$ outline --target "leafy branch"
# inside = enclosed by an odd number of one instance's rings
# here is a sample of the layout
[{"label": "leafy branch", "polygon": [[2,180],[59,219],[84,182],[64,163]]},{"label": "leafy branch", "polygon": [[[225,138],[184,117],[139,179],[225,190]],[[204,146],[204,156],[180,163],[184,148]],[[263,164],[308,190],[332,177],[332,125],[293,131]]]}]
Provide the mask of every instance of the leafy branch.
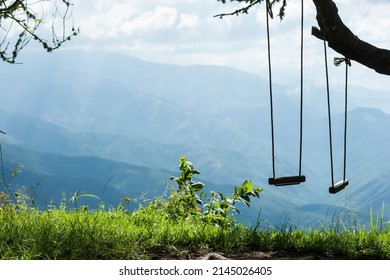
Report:
[{"label": "leafy branch", "polygon": [[184,156],[180,158],[180,167],[181,173],[179,177],[170,178],[178,183],[178,190],[172,193],[169,198],[169,201],[161,205],[165,210],[168,216],[175,219],[182,218],[188,219],[191,218],[199,218],[203,221],[207,222],[222,228],[227,228],[232,226],[236,223],[233,215],[240,212],[236,206],[238,202],[244,203],[248,207],[250,207],[250,201],[251,197],[259,197],[262,188],[254,188],[252,181],[245,181],[239,186],[234,188],[232,196],[225,196],[220,192],[215,192],[211,191],[211,196],[207,196],[202,190],[205,184],[193,180],[193,175],[201,173],[194,168],[193,163],[186,160]]},{"label": "leafy branch", "polygon": [[[15,63],[18,55],[23,48],[32,40],[37,41],[48,53],[61,47],[63,44],[79,34],[80,30],[72,25],[71,30],[67,32],[67,22],[70,18],[72,5],[68,0],[55,0],[55,10],[52,15],[51,32],[51,43],[42,36],[38,34],[41,24],[45,23],[46,15],[45,13],[38,14],[34,8],[39,3],[48,2],[45,0],[41,0],[30,2],[30,0],[0,0],[0,32],[3,32],[0,44],[0,58],[4,61],[10,63]],[[62,36],[57,36],[56,26],[58,17],[62,18],[61,21]],[[61,1],[61,6],[65,9],[62,13],[57,1]],[[12,34],[19,34],[16,36]]]},{"label": "leafy branch", "polygon": [[[240,8],[228,13],[224,13],[215,15],[215,17],[218,17],[222,19],[223,17],[236,15],[237,16],[241,14],[248,14],[249,10],[254,7],[254,6],[263,2],[263,1],[267,1],[266,2],[268,6],[267,8],[272,15],[272,8],[275,3],[277,3],[282,2],[279,11],[278,17],[282,20],[285,15],[285,11],[287,4],[287,0],[234,0],[230,0],[230,2],[239,2],[239,3],[243,2],[247,5],[241,8]],[[227,0],[218,0],[216,1],[221,2],[226,5]]]}]

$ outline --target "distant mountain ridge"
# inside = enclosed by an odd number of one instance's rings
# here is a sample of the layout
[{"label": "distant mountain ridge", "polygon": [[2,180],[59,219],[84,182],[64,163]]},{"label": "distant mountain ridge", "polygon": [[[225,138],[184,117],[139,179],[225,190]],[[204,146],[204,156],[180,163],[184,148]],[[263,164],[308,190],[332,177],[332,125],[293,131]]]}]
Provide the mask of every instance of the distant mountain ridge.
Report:
[{"label": "distant mountain ridge", "polygon": [[[10,178],[11,170],[17,167],[18,164],[22,164],[21,173],[11,180],[11,184],[12,188],[17,189],[22,187],[26,188],[26,192],[34,194],[34,198],[43,210],[52,203],[58,207],[63,198],[68,200],[77,192],[90,194],[94,194],[102,199],[103,203],[110,207],[117,207],[121,201],[121,198],[125,196],[136,199],[144,195],[152,198],[162,194],[169,178],[173,173],[166,170],[158,170],[105,159],[91,156],[77,156],[72,157],[49,153],[23,149],[18,146],[3,144],[2,147],[3,152],[6,182]],[[97,207],[101,201],[91,200],[85,202],[93,207]],[[131,205],[134,207],[138,205]]]},{"label": "distant mountain ridge", "polygon": [[[378,210],[383,203],[390,200],[389,144],[390,136],[390,116],[379,109],[361,107],[356,96],[360,96],[364,90],[354,89],[351,93],[351,102],[348,127],[348,165],[347,174],[350,184],[346,190],[334,197],[327,192],[330,183],[329,166],[329,140],[323,88],[307,90],[304,113],[304,131],[303,172],[307,177],[307,182],[299,186],[276,188],[266,184],[271,172],[271,156],[268,89],[266,80],[251,74],[221,66],[181,66],[153,63],[111,53],[71,51],[44,58],[27,57],[22,66],[1,69],[4,80],[2,99],[3,107],[0,111],[0,128],[8,133],[0,139],[5,148],[12,144],[12,152],[8,154],[9,160],[21,162],[31,174],[41,174],[43,166],[52,168],[51,175],[66,180],[73,172],[75,181],[83,179],[83,173],[89,173],[88,181],[101,187],[112,174],[120,180],[117,196],[126,194],[126,187],[137,185],[144,189],[144,183],[161,185],[164,177],[174,175],[181,155],[186,155],[202,173],[199,180],[210,182],[209,190],[216,188],[226,191],[248,178],[264,188],[262,195],[245,214],[255,220],[260,209],[264,218],[272,224],[292,213],[297,213],[292,222],[301,223],[314,222],[324,218],[324,204],[331,209],[357,209],[365,215],[371,206]],[[299,125],[299,102],[287,87],[275,85],[275,111],[276,163],[278,175],[291,175],[297,172]],[[341,104],[334,102],[333,118],[336,180],[341,177],[343,120]],[[69,169],[68,164],[78,166],[78,162],[85,167],[91,164],[90,169]],[[88,161],[90,156],[93,163],[101,162],[107,173]],[[15,83],[11,80],[17,76],[26,83]],[[135,177],[125,175],[136,172]],[[34,158],[43,161],[39,165]]]}]

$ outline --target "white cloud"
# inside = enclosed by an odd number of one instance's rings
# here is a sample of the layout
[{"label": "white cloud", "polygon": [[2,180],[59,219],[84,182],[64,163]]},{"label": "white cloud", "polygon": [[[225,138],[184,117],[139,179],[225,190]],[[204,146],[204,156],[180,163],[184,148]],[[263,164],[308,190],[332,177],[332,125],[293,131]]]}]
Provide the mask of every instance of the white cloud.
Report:
[{"label": "white cloud", "polygon": [[173,5],[184,4],[182,3],[188,4],[196,2],[198,0],[161,0],[162,5],[163,4],[169,5]]},{"label": "white cloud", "polygon": [[[75,11],[79,9],[75,22],[80,24],[82,32],[77,40],[84,40],[85,45],[114,50],[149,60],[169,63],[188,64],[194,63],[209,64],[224,64],[261,75],[266,77],[265,11],[263,4],[256,7],[247,15],[228,17],[221,19],[212,17],[217,14],[232,11],[236,7],[230,3],[223,5],[215,0],[206,1],[186,0],[158,0],[154,1],[134,0],[112,0],[108,6],[106,0],[75,2]],[[387,17],[390,6],[389,1],[345,0],[336,0],[342,20],[361,38],[384,47],[390,48],[390,22]],[[299,37],[300,5],[299,1],[289,1],[285,19],[281,22],[276,17],[271,23],[273,64],[280,82],[284,82],[286,77],[292,77],[299,67]],[[306,75],[308,79],[322,81],[323,55],[322,42],[310,35],[312,26],[317,26],[314,3],[305,0],[305,55]],[[352,67],[351,72],[371,71],[364,68]],[[363,83],[362,79],[354,81],[351,77],[351,83]],[[363,78],[364,74],[350,73]],[[336,55],[330,49],[330,56]],[[376,85],[384,84],[377,81]]]},{"label": "white cloud", "polygon": [[351,14],[346,24],[350,27],[352,31],[364,40],[368,40],[372,43],[378,43],[384,45],[383,47],[387,47],[390,48],[390,33],[387,31],[390,30],[390,22],[388,18],[390,10],[390,2],[385,3],[378,3],[375,5],[370,5],[362,7],[357,8],[355,13]]},{"label": "white cloud", "polygon": [[116,3],[110,5],[108,9],[104,9],[98,1],[94,11],[89,14],[83,14],[80,25],[83,31],[83,35],[95,39],[110,39],[124,35],[130,35],[134,32],[138,31],[142,32],[169,28],[173,26],[177,19],[177,10],[173,7],[164,7],[158,6],[151,10],[143,10],[131,3]]},{"label": "white cloud", "polygon": [[179,24],[177,25],[177,29],[186,28],[193,28],[199,26],[200,22],[200,20],[198,16],[194,14],[181,14]]},{"label": "white cloud", "polygon": [[153,30],[165,29],[173,27],[178,17],[176,9],[171,7],[157,7],[152,11],[147,11],[132,20],[124,22],[119,26],[118,25],[118,30],[122,33],[126,35],[130,35],[134,32],[155,31]]},{"label": "white cloud", "polygon": [[127,21],[133,16],[139,12],[139,9],[134,4],[122,3],[112,3],[112,5],[104,5],[103,1],[97,1],[94,6],[89,4],[88,8],[83,6],[84,3],[79,6],[75,5],[75,16],[78,24],[81,28],[82,32],[81,36],[88,37],[92,39],[112,38],[118,36],[118,29],[123,23]]}]

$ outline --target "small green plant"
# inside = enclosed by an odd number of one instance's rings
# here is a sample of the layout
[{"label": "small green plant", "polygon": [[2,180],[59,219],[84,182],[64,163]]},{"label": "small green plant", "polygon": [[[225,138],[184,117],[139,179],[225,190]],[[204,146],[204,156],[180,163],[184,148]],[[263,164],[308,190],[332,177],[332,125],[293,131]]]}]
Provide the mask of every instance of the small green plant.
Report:
[{"label": "small green plant", "polygon": [[177,191],[173,191],[169,197],[169,200],[167,204],[167,212],[170,216],[175,218],[182,217],[186,218],[196,216],[200,208],[197,206],[203,204],[201,199],[202,193],[198,193],[203,189],[204,185],[202,182],[193,181],[193,176],[201,173],[196,170],[191,162],[187,161],[184,156],[180,158],[180,164],[179,168],[181,173],[179,177],[171,177],[171,180],[176,181],[178,187]]},{"label": "small green plant", "polygon": [[4,209],[8,208],[11,204],[11,200],[10,202],[8,195],[4,192],[0,192],[0,209]]},{"label": "small green plant", "polygon": [[372,208],[371,206],[370,211],[370,228],[371,232],[376,233],[380,233],[384,231],[384,227],[389,224],[389,222],[385,222],[385,206],[383,202],[382,204],[382,209],[380,215],[377,215],[376,219],[375,220]]},{"label": "small green plant", "polygon": [[[78,210],[78,201],[80,198],[87,197],[94,198],[100,201],[100,207],[103,207],[102,201],[100,200],[102,199],[97,196],[92,194],[83,193],[79,188],[79,190],[72,195],[72,196],[66,203],[63,207],[65,208],[69,206],[72,202],[74,205],[76,210],[77,208]],[[83,205],[82,207],[84,208],[87,207]]]},{"label": "small green plant", "polygon": [[126,196],[122,196],[120,200],[121,200],[117,208],[120,211],[128,211],[126,212],[130,213],[130,209],[129,206],[130,202],[134,200],[135,199]]},{"label": "small green plant", "polygon": [[211,191],[209,197],[203,192],[204,184],[193,180],[193,176],[201,173],[194,168],[193,163],[186,160],[185,156],[180,157],[180,164],[179,168],[181,172],[179,177],[170,178],[177,183],[178,189],[169,196],[169,200],[165,203],[159,202],[162,208],[166,210],[168,216],[175,219],[180,218],[191,219],[200,219],[205,222],[224,228],[233,227],[236,223],[233,215],[240,212],[236,206],[236,202],[241,202],[250,208],[250,197],[258,197],[262,189],[253,187],[252,181],[244,181],[241,186],[235,187],[231,196],[225,196],[220,192],[215,192]]},{"label": "small green plant", "polygon": [[204,205],[201,213],[202,219],[219,226],[223,228],[233,226],[236,222],[234,218],[234,213],[240,213],[239,209],[235,206],[237,202],[241,202],[250,208],[250,197],[259,197],[259,195],[262,190],[261,188],[254,188],[252,181],[245,180],[239,187],[235,187],[233,193],[229,198],[229,196],[225,196],[221,193],[211,192],[211,197],[206,199],[209,200]]},{"label": "small green plant", "polygon": [[[0,173],[1,171],[0,178],[0,187],[2,184],[4,191],[1,192],[0,199],[0,207],[4,207],[4,205],[19,205],[21,201],[20,194],[20,190],[13,190],[12,186],[12,182],[13,178],[19,175],[22,171],[23,165],[22,165],[18,163],[15,168],[11,170],[11,173],[8,180],[6,180],[4,165],[3,160],[3,151],[1,143],[0,144]],[[27,199],[24,195],[22,199]]]}]

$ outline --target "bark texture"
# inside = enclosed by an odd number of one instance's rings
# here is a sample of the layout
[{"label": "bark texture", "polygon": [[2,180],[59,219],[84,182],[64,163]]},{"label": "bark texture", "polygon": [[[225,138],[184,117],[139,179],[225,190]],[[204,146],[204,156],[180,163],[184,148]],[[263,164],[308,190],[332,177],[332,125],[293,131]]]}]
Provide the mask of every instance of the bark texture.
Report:
[{"label": "bark texture", "polygon": [[348,59],[353,60],[367,67],[372,69],[381,74],[390,75],[390,50],[379,48],[368,43],[358,38],[342,21],[338,13],[337,5],[331,0],[312,0],[316,7],[317,13],[316,19],[320,28],[321,29],[313,28],[312,34],[318,38],[328,42],[328,46]]}]

